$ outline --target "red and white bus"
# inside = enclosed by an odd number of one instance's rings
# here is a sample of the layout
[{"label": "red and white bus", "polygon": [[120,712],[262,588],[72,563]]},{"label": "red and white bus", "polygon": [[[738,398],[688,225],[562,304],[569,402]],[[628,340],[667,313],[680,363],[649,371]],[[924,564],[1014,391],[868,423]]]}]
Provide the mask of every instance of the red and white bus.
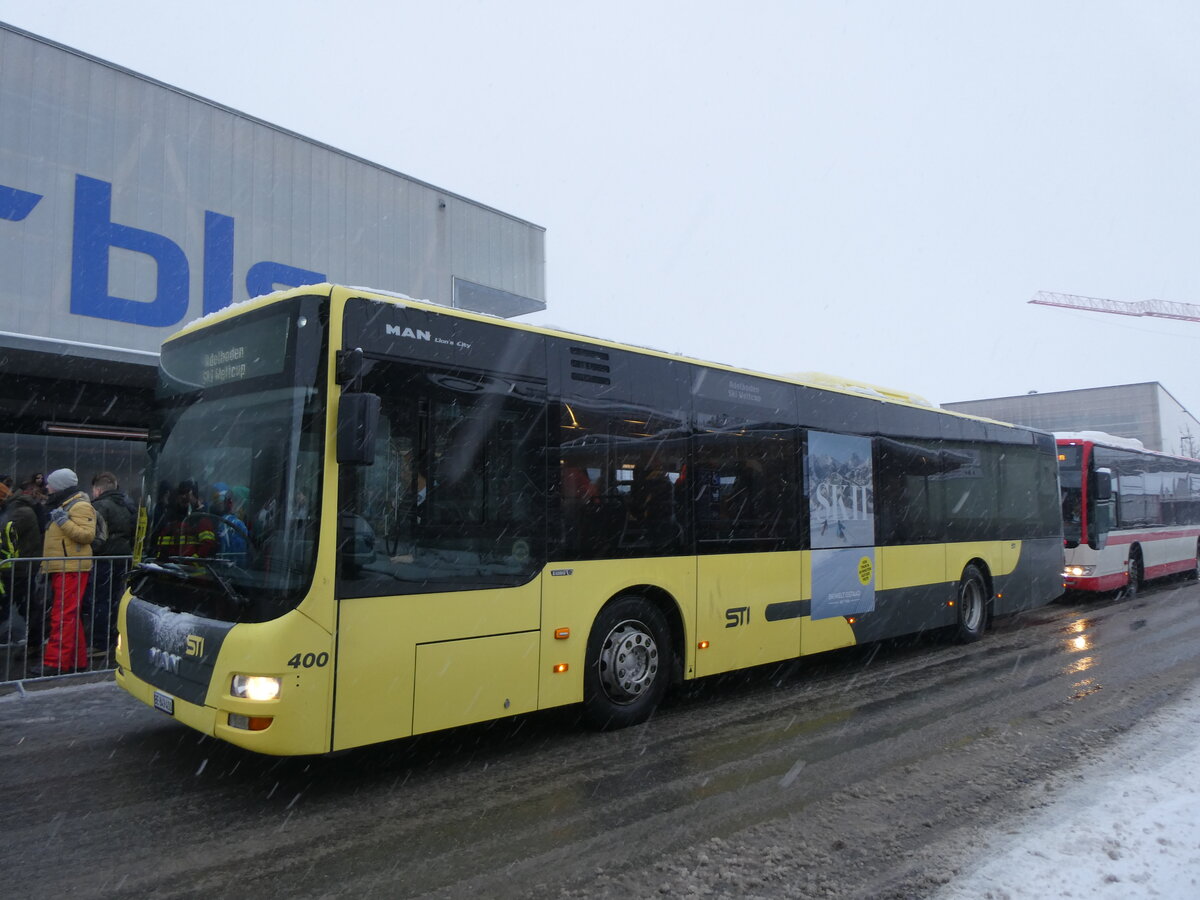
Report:
[{"label": "red and white bus", "polygon": [[1145,581],[1180,573],[1200,574],[1200,461],[1146,450],[1141,442],[1096,432],[1056,433],[1063,509],[1065,555],[1064,586],[1067,590],[1108,591],[1123,589],[1134,594]]}]

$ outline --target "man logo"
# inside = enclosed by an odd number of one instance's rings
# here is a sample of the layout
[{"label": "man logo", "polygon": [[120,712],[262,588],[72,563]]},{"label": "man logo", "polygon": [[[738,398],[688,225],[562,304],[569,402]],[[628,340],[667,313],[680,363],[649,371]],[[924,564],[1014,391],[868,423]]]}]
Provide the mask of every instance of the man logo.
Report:
[{"label": "man logo", "polygon": [[150,647],[148,650],[148,657],[151,666],[172,674],[179,674],[179,670],[181,657],[177,655],[156,647]]},{"label": "man logo", "polygon": [[185,655],[191,657],[199,657],[203,656],[204,648],[204,638],[201,636],[188,634],[186,640],[186,646]]},{"label": "man logo", "polygon": [[415,340],[428,341],[432,340],[430,332],[426,330],[403,327],[389,324],[385,326],[385,330],[388,335],[398,336]]}]

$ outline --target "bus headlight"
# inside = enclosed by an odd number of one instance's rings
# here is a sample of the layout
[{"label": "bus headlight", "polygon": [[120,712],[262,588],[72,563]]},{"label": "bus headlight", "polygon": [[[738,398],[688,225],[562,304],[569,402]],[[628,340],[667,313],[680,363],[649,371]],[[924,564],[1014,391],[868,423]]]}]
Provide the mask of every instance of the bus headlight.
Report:
[{"label": "bus headlight", "polygon": [[278,677],[245,675],[233,675],[231,687],[231,693],[234,697],[259,701],[268,701],[277,699],[280,695],[281,681]]},{"label": "bus headlight", "polygon": [[1095,569],[1095,566],[1067,566],[1064,571],[1064,576],[1069,577],[1076,577],[1091,576]]}]

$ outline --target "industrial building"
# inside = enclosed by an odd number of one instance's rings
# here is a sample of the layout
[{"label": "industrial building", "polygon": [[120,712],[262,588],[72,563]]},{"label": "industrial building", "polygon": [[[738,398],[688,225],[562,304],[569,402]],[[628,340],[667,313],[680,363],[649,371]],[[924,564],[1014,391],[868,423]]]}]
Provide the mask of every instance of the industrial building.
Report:
[{"label": "industrial building", "polygon": [[375,287],[454,307],[508,317],[545,308],[544,228],[46,39],[0,22],[0,344],[0,473],[17,477],[71,466],[86,483],[96,471],[111,470],[136,494],[160,343],[191,320],[229,304],[280,288],[329,281]]},{"label": "industrial building", "polygon": [[1076,431],[1097,431],[1140,440],[1147,449],[1193,458],[1200,456],[1200,422],[1190,413],[1158,382],[1143,383],[1024,395],[941,404],[944,409],[1020,424],[1053,432]]}]

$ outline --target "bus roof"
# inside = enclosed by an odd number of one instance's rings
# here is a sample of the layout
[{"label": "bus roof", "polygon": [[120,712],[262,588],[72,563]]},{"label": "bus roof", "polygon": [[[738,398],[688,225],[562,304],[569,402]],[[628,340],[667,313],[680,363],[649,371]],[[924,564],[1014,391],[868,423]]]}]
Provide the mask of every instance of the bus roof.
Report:
[{"label": "bus roof", "polygon": [[1138,439],[1121,437],[1098,431],[1084,431],[1074,432],[1053,432],[1057,443],[1076,443],[1087,442],[1114,449],[1120,449],[1151,456],[1158,456],[1195,462],[1193,458],[1146,448],[1143,442]]},{"label": "bus roof", "polygon": [[534,333],[583,341],[594,345],[664,358],[804,387],[872,399],[882,403],[919,409],[946,416],[976,421],[1029,432],[1049,434],[1041,429],[944,409],[916,394],[820,373],[777,374],[748,369],[648,347],[601,338],[560,327],[517,322],[485,313],[454,308],[383,289],[322,283],[283,290],[236,303],[193,320],[166,340],[173,340],[197,329],[247,311],[297,296],[320,294],[331,296],[362,296],[437,313]]}]

